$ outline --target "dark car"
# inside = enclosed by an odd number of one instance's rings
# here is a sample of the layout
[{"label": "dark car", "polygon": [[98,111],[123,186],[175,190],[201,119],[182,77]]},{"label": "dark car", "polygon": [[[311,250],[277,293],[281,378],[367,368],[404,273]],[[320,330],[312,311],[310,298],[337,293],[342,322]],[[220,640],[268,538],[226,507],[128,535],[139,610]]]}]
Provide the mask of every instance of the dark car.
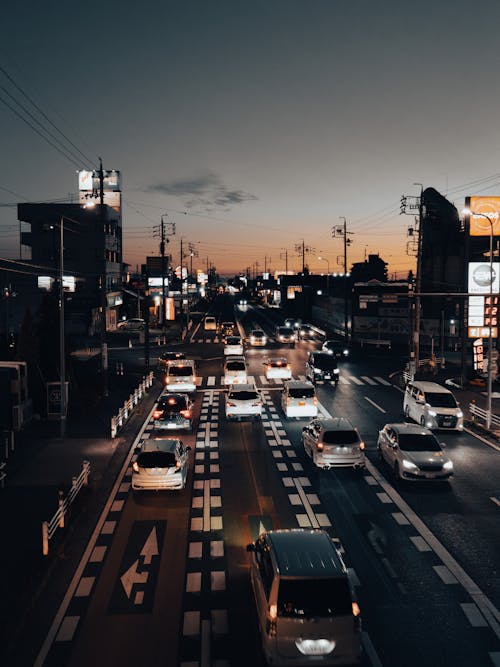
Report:
[{"label": "dark car", "polygon": [[339,380],[339,371],[335,357],[327,352],[319,351],[313,351],[309,353],[306,363],[305,374],[306,378],[314,384],[315,383],[321,381],[323,382],[328,381],[337,384]]},{"label": "dark car", "polygon": [[186,359],[185,353],[180,351],[165,351],[159,355],[158,360],[158,370],[165,371],[169,363],[173,361]]},{"label": "dark car", "polygon": [[348,346],[342,341],[338,341],[329,339],[324,342],[322,346],[321,350],[326,352],[332,355],[337,359],[344,359],[350,356],[350,350]]},{"label": "dark car", "polygon": [[182,430],[191,431],[193,423],[193,413],[192,409],[193,403],[187,395],[179,393],[167,393],[160,396],[158,403],[153,413],[153,425],[155,430]]}]

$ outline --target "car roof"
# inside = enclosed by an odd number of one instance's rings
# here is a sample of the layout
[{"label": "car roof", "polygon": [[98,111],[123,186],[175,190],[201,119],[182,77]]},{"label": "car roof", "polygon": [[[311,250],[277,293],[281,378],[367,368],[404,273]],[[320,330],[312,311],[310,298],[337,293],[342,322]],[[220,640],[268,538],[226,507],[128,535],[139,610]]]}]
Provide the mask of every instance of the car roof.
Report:
[{"label": "car roof", "polygon": [[248,384],[238,384],[234,383],[228,388],[228,392],[232,392],[230,393],[241,391],[257,391],[256,385],[247,383]]},{"label": "car roof", "polygon": [[164,393],[159,396],[158,401],[163,401],[171,399],[175,399],[177,401],[184,401],[189,398],[186,394],[182,393],[168,392],[169,393]]},{"label": "car roof", "polygon": [[354,430],[355,428],[351,421],[346,418],[342,417],[322,418],[320,417],[313,420],[320,422],[322,428],[326,430]]},{"label": "car roof", "polygon": [[327,358],[333,362],[331,363],[335,363],[335,360],[332,359],[332,355],[327,352],[323,350],[315,350],[310,352],[311,356],[316,357],[320,357]]},{"label": "car roof", "polygon": [[194,366],[195,362],[191,359],[173,359],[169,365],[169,368],[180,366],[180,367],[192,365]]},{"label": "car roof", "polygon": [[432,431],[418,424],[404,422],[400,423],[391,423],[385,424],[383,428],[390,428],[397,432],[398,434],[403,433],[411,435],[434,435]]},{"label": "car roof", "polygon": [[289,380],[284,383],[284,385],[288,387],[299,388],[308,388],[313,387],[314,389],[314,385],[309,381],[293,380]]},{"label": "car roof", "polygon": [[280,325],[277,327],[279,331],[284,329],[288,330],[292,330],[293,332],[293,328],[288,325]]},{"label": "car roof", "polygon": [[180,440],[178,439],[154,438],[149,438],[144,440],[141,446],[141,452],[161,452],[170,453],[175,452],[176,447],[180,444]]},{"label": "car roof", "polygon": [[421,390],[425,392],[446,393],[453,393],[450,390],[436,383],[428,381],[413,381],[408,384],[410,384]]},{"label": "car roof", "polygon": [[261,333],[264,334],[264,331],[261,329],[254,329],[250,332],[253,334],[257,333]]},{"label": "car roof", "polygon": [[328,577],[344,575],[345,571],[343,562],[331,539],[325,531],[317,530],[309,530],[294,529],[290,530],[280,530],[267,532],[267,537],[274,553],[279,573],[283,576],[298,577]]},{"label": "car roof", "polygon": [[271,357],[266,359],[266,363],[271,364],[278,364],[280,365],[284,363],[288,365],[288,361],[286,357]]},{"label": "car roof", "polygon": [[246,362],[246,360],[244,356],[242,355],[230,355],[225,359],[225,363],[227,363],[235,361],[241,361]]}]

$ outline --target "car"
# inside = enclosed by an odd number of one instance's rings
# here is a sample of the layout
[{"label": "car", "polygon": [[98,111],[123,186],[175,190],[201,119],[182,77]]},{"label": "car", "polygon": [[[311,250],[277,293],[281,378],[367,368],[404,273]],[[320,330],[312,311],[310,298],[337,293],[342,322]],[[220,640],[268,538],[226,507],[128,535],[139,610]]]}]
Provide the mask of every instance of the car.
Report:
[{"label": "car", "polygon": [[253,384],[234,384],[228,388],[225,398],[225,411],[226,419],[240,419],[245,417],[249,417],[256,420],[261,418],[263,402],[260,393]]},{"label": "car", "polygon": [[317,467],[324,469],[329,469],[337,467],[351,467],[357,470],[363,470],[365,466],[365,445],[360,436],[358,431],[347,418],[340,417],[326,418],[321,417],[312,420],[309,424],[302,429],[302,442],[306,453]]},{"label": "car", "polygon": [[242,356],[244,352],[243,344],[241,337],[237,336],[229,336],[225,338],[224,349],[224,356],[237,355]]},{"label": "car", "polygon": [[284,326],[291,328],[297,331],[301,326],[303,321],[299,318],[291,317],[289,317],[284,320]]},{"label": "car", "polygon": [[362,648],[361,619],[360,610],[342,557],[333,540],[324,530],[300,528],[274,530],[261,533],[256,541],[247,545],[247,550],[250,554],[250,577],[256,609],[257,620],[264,657],[267,664],[272,665],[316,666],[331,667],[335,665],[360,664]]},{"label": "car", "polygon": [[322,346],[320,350],[328,353],[332,355],[337,359],[340,359],[349,357],[350,353],[349,347],[341,341],[331,340],[333,339],[327,339]]},{"label": "car", "polygon": [[147,438],[135,450],[136,457],[132,464],[132,478],[131,485],[134,492],[152,490],[156,491],[163,490],[181,490],[185,488],[187,477],[190,446],[184,446],[182,441],[176,438]]},{"label": "car", "polygon": [[261,347],[266,345],[267,341],[267,337],[264,331],[260,329],[255,329],[250,332],[250,335],[248,341],[250,346],[257,347]]},{"label": "car", "polygon": [[339,382],[340,375],[336,360],[334,356],[322,351],[310,351],[306,360],[305,373],[306,379],[314,384],[318,382],[330,382],[336,384]]},{"label": "car", "polygon": [[235,323],[233,322],[225,321],[227,322],[222,322],[220,326],[220,334],[225,337],[226,336],[230,336],[234,335],[236,327]]},{"label": "car", "polygon": [[170,362],[166,369],[165,378],[166,392],[185,392],[190,393],[195,392],[197,379],[195,361],[188,359],[184,359]]},{"label": "car", "polygon": [[281,395],[281,406],[286,417],[315,417],[318,413],[318,402],[314,386],[310,381],[287,380],[284,385]]},{"label": "car", "polygon": [[212,331],[217,331],[217,322],[216,318],[211,316],[207,316],[204,320],[204,330],[207,331],[211,330]]},{"label": "car", "polygon": [[246,384],[248,380],[247,375],[247,368],[245,358],[242,356],[233,355],[226,358],[223,369],[223,384],[227,386],[231,384]]},{"label": "car", "polygon": [[397,479],[401,480],[422,481],[432,481],[447,480],[451,478],[454,472],[453,463],[443,451],[444,443],[440,443],[431,430],[415,424],[405,423],[388,423],[379,431],[377,443],[378,456],[391,467]]},{"label": "car", "polygon": [[406,385],[403,402],[403,411],[406,418],[410,418],[423,426],[432,430],[441,429],[463,430],[463,413],[452,392],[448,389],[434,382],[422,381],[411,381]]},{"label": "car", "polygon": [[193,423],[193,403],[188,395],[179,393],[165,393],[160,396],[152,416],[154,430],[182,430],[191,431]]},{"label": "car", "polygon": [[303,324],[298,328],[298,340],[307,340],[314,341],[318,336],[318,332],[311,325]]},{"label": "car", "polygon": [[146,324],[145,320],[141,318],[131,318],[129,319],[123,320],[117,323],[117,327],[119,330],[130,331],[140,331],[144,329]]},{"label": "car", "polygon": [[265,369],[265,377],[268,379],[283,379],[288,380],[292,379],[291,367],[288,361],[285,357],[272,357],[263,362]]},{"label": "car", "polygon": [[291,348],[295,347],[295,343],[297,338],[296,330],[291,327],[283,326],[278,326],[276,330],[275,338],[278,343],[289,344]]},{"label": "car", "polygon": [[159,371],[166,371],[167,366],[173,361],[182,360],[186,358],[185,353],[180,351],[165,351],[159,355],[157,364]]}]

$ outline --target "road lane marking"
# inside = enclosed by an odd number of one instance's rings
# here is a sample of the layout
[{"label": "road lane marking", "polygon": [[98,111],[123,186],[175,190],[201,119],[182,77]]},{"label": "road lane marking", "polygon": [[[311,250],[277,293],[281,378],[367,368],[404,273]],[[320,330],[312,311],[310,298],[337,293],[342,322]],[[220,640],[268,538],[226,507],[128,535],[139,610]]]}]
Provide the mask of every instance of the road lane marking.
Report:
[{"label": "road lane marking", "polygon": [[372,385],[376,385],[377,383],[369,377],[365,376],[361,376],[361,379],[365,381],[367,384]]},{"label": "road lane marking", "polygon": [[445,565],[439,565],[437,566],[433,566],[433,568],[436,573],[444,583],[448,585],[453,584],[457,584],[458,582],[457,580]]},{"label": "road lane marking", "polygon": [[366,464],[368,472],[377,480],[379,484],[393,500],[394,503],[406,517],[440,559],[448,568],[465,590],[476,603],[497,638],[500,639],[500,612],[469,575],[463,569],[448,551],[434,535],[425,524],[397,492],[383,477],[372,463],[367,459]]},{"label": "road lane marking", "polygon": [[368,397],[366,396],[364,396],[365,400],[367,400],[370,404],[381,412],[385,414],[386,412],[386,410],[385,410]]},{"label": "road lane marking", "polygon": [[499,500],[495,497],[490,497],[490,501],[491,500],[498,506],[500,506],[500,500]]},{"label": "road lane marking", "polygon": [[493,443],[489,441],[485,438],[469,429],[464,427],[463,431],[474,437],[490,447],[491,448],[497,450],[495,451],[500,451],[500,446]]},{"label": "road lane marking", "polygon": [[428,543],[420,536],[411,536],[410,539],[415,546],[419,552],[427,552],[432,550]]},{"label": "road lane marking", "polygon": [[364,385],[364,383],[358,378],[354,376],[348,376],[350,381],[351,379],[355,384],[360,385]]},{"label": "road lane marking", "polygon": [[313,509],[307,498],[307,495],[303,489],[300,479],[293,479],[295,485],[298,493],[306,511],[308,517],[310,521],[310,525],[315,528],[319,528],[320,526]]},{"label": "road lane marking", "polygon": [[378,376],[374,376],[375,381],[376,380],[383,385],[388,386],[390,386],[391,383],[386,380],[385,379]]},{"label": "road lane marking", "polygon": [[487,621],[481,613],[475,603],[461,603],[460,606],[470,623],[474,627],[487,627]]}]

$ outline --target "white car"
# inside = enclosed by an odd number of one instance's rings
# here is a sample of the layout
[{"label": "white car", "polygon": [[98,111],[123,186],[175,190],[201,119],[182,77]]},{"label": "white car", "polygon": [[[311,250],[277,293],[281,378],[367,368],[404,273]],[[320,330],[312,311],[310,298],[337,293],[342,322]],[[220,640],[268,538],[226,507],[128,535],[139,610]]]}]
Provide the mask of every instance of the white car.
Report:
[{"label": "white car", "polygon": [[380,458],[389,464],[397,479],[414,481],[447,480],[453,475],[453,463],[442,450],[443,445],[430,430],[421,426],[407,423],[398,423],[394,424],[386,424],[379,433],[377,447]]},{"label": "white car", "polygon": [[286,417],[316,417],[318,414],[318,402],[314,386],[311,382],[303,381],[290,380],[285,382],[281,397],[281,405]]},{"label": "white car", "polygon": [[267,345],[267,337],[264,331],[260,329],[255,329],[250,332],[249,341],[250,346],[255,347],[261,347]]},{"label": "white car", "polygon": [[287,359],[283,357],[277,358],[269,358],[264,363],[265,369],[265,375],[267,379],[283,379],[288,380],[292,379],[292,374],[291,367]]},{"label": "white car", "polygon": [[245,384],[248,382],[246,362],[244,356],[230,356],[224,361],[223,382],[224,385],[239,384]]},{"label": "white car", "polygon": [[130,318],[127,320],[123,320],[117,323],[117,328],[121,330],[128,331],[142,331],[145,327],[145,320],[141,318]]},{"label": "white car", "polygon": [[225,339],[224,352],[225,356],[236,355],[243,356],[244,352],[243,344],[240,336],[229,336]]},{"label": "white car", "polygon": [[361,471],[365,466],[365,444],[362,440],[358,431],[348,419],[341,417],[339,418],[321,418],[313,419],[307,426],[302,429],[302,440],[305,452],[312,460],[315,465],[323,469],[329,469],[337,467],[350,467]]},{"label": "white car", "polygon": [[254,419],[259,419],[262,415],[262,408],[263,402],[260,394],[254,385],[250,384],[233,384],[227,391],[225,402],[225,415],[228,420],[237,418],[250,417]]},{"label": "white car", "polygon": [[185,488],[188,468],[188,454],[191,448],[184,445],[179,439],[159,438],[147,438],[135,451],[136,457],[132,465],[132,491],[163,490],[181,490]]},{"label": "white car", "polygon": [[166,387],[165,392],[185,392],[192,393],[196,391],[196,380],[197,382],[195,363],[193,360],[186,359],[184,360],[172,361],[167,367],[164,380]]},{"label": "white car", "polygon": [[204,322],[204,330],[207,331],[211,330],[213,331],[217,331],[217,322],[216,318],[211,316],[206,316]]}]

